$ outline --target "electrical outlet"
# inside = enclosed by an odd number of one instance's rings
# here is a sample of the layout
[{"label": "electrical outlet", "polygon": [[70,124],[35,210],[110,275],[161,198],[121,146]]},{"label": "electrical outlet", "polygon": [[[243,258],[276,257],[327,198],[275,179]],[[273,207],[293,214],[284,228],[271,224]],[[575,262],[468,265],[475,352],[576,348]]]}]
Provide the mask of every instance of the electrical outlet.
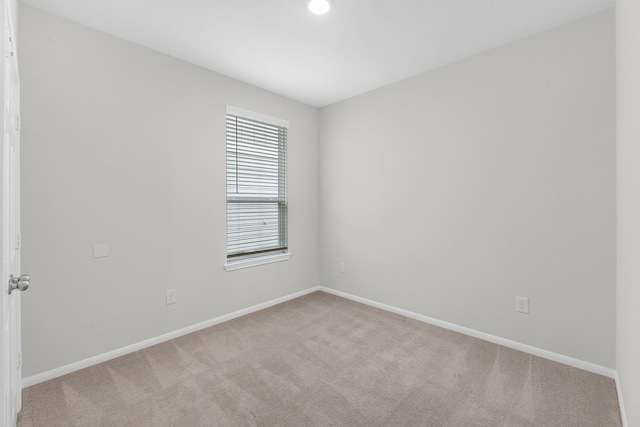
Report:
[{"label": "electrical outlet", "polygon": [[345,264],[344,262],[340,262],[339,265],[339,272],[344,273],[345,273]]},{"label": "electrical outlet", "polygon": [[516,311],[522,313],[528,314],[529,312],[529,299],[525,297],[516,297]]},{"label": "electrical outlet", "polygon": [[166,293],[166,303],[167,305],[176,303],[176,290],[174,289],[170,290],[167,290]]}]

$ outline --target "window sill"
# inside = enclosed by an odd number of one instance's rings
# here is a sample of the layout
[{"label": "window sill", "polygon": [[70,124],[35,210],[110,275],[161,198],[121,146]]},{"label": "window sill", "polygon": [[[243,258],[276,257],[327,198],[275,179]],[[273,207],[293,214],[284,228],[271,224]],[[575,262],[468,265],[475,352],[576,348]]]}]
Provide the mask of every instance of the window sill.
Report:
[{"label": "window sill", "polygon": [[281,254],[252,259],[230,263],[224,264],[225,271],[232,271],[252,267],[254,266],[272,263],[284,261],[290,259],[292,253],[287,253],[285,254]]}]

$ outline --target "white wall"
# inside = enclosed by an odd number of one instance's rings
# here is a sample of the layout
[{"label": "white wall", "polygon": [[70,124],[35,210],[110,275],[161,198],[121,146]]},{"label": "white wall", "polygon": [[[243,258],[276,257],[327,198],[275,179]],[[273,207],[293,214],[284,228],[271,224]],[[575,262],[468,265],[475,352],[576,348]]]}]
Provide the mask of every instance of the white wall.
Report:
[{"label": "white wall", "polygon": [[[615,366],[615,111],[614,12],[610,10],[351,99],[321,110],[321,282],[326,286],[453,323],[611,368]],[[530,315],[515,313],[515,296],[530,297]],[[345,273],[338,273],[338,262],[345,262]]]},{"label": "white wall", "polygon": [[[318,157],[319,110],[25,6],[21,10],[20,40],[23,126],[22,135],[23,271],[32,275],[32,288],[23,295],[23,326],[24,376],[33,375],[319,284]],[[225,108],[228,104],[289,120],[289,200],[291,261],[225,273]],[[92,246],[97,243],[110,243],[111,257],[92,259]],[[165,306],[165,289],[177,289],[177,304]]]},{"label": "white wall", "polygon": [[19,13],[20,5],[19,0],[9,0],[9,5],[11,12],[12,23],[13,23],[14,34],[17,35],[18,31],[19,23]]},{"label": "white wall", "polygon": [[[20,15],[20,55],[23,90],[23,270],[33,276],[33,289],[23,295],[24,376],[33,375],[318,284],[608,367],[615,367],[615,92],[613,11],[608,11],[323,109],[320,123],[318,110],[25,6]],[[290,261],[231,273],[224,272],[225,200],[224,108],[226,103],[291,120],[290,139]],[[110,243],[111,257],[93,260],[90,250],[95,243]],[[516,294],[531,298],[531,315],[514,312]],[[178,289],[178,304],[164,305],[164,290]],[[345,274],[337,273],[340,261],[347,263]]]},{"label": "white wall", "polygon": [[617,0],[616,7],[617,85],[617,159],[618,233],[617,258],[617,359],[616,364],[619,375],[623,398],[629,426],[640,426],[640,311],[638,307],[640,303],[640,58],[637,54],[640,50],[640,4],[635,0]]}]

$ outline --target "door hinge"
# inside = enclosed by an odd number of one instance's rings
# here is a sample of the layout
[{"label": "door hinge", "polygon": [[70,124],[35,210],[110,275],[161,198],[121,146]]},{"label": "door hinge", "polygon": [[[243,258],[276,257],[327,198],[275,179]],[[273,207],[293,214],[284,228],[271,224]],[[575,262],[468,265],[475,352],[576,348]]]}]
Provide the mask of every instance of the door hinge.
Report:
[{"label": "door hinge", "polygon": [[16,117],[16,131],[20,131],[21,129],[21,116],[19,113]]},{"label": "door hinge", "polygon": [[22,352],[18,352],[17,355],[17,364],[16,369],[21,369],[22,363]]},{"label": "door hinge", "polygon": [[21,249],[21,233],[17,233],[16,238],[16,245],[15,249]]}]

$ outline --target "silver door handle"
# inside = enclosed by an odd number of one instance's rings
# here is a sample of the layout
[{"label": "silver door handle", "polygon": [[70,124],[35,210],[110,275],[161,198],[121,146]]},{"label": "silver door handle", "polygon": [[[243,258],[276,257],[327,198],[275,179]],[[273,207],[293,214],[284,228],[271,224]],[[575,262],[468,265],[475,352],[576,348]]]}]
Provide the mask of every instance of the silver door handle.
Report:
[{"label": "silver door handle", "polygon": [[30,275],[24,274],[18,277],[11,276],[9,284],[9,295],[14,290],[24,291],[29,288],[30,280]]}]

